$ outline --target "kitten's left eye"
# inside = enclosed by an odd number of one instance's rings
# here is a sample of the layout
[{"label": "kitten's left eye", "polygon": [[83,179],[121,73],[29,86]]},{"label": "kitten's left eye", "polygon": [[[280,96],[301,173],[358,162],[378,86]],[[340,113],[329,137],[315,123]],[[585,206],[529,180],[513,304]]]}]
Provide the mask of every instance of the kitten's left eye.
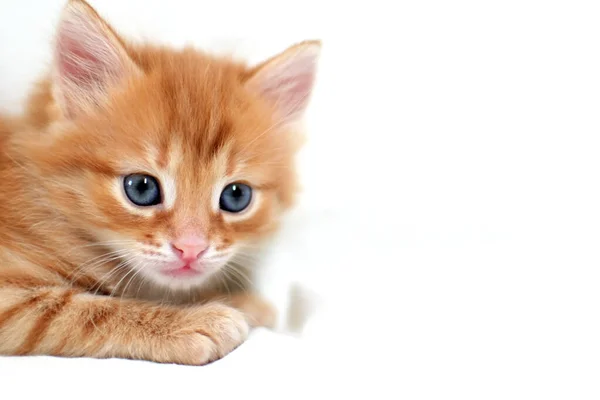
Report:
[{"label": "kitten's left eye", "polygon": [[226,186],[223,190],[220,197],[220,208],[225,211],[235,213],[239,213],[248,207],[252,198],[252,190],[250,186],[240,183],[233,183]]},{"label": "kitten's left eye", "polygon": [[124,177],[124,189],[126,194],[130,201],[136,205],[143,207],[157,205],[162,202],[160,186],[156,178],[148,175],[140,174],[132,174]]}]

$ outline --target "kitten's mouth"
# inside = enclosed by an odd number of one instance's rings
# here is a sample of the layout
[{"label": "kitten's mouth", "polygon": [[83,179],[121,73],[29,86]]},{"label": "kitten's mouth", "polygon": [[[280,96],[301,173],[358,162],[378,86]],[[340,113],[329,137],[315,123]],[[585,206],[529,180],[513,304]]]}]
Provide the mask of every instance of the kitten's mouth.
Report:
[{"label": "kitten's mouth", "polygon": [[204,273],[204,266],[200,264],[195,267],[188,263],[181,267],[170,269],[163,270],[162,273],[167,276],[181,278],[198,276]]}]

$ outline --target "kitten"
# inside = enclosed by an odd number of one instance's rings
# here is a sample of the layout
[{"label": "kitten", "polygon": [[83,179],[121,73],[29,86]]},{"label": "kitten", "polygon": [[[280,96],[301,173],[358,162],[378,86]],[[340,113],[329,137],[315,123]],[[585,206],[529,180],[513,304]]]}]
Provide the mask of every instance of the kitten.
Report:
[{"label": "kitten", "polygon": [[0,121],[0,355],[40,354],[73,357],[115,357],[197,365],[217,360],[244,341],[250,326],[273,324],[272,307],[248,290],[229,294],[220,287],[233,260],[246,259],[249,250],[259,248],[276,230],[281,215],[294,204],[296,185],[293,158],[299,146],[299,126],[312,90],[320,43],[315,41],[302,42],[253,68],[190,49],[177,50],[126,43],[84,0],[72,0],[65,6],[57,31],[52,74],[32,96],[22,119]]}]

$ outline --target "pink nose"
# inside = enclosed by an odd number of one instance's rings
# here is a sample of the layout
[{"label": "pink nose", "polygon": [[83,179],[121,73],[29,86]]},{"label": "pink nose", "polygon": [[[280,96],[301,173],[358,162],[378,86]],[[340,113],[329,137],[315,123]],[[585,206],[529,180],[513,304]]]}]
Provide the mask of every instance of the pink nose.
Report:
[{"label": "pink nose", "polygon": [[208,243],[206,239],[200,236],[192,235],[184,236],[172,242],[172,247],[175,252],[182,260],[189,261],[193,261],[200,257],[204,253],[208,247]]}]

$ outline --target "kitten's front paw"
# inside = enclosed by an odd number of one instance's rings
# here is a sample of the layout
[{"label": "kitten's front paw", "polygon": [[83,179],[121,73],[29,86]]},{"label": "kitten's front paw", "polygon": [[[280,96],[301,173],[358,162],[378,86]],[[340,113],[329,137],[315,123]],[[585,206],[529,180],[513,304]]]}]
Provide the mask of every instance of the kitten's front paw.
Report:
[{"label": "kitten's front paw", "polygon": [[244,342],[247,337],[249,329],[248,323],[242,313],[233,308],[217,303],[213,303],[189,310],[186,327],[180,332],[181,336],[178,345],[178,354],[183,358],[177,362],[195,365],[203,365],[222,358]]},{"label": "kitten's front paw", "polygon": [[244,313],[251,327],[259,327],[274,328],[277,320],[277,313],[272,304],[258,295],[251,293],[242,293],[233,296],[230,300],[231,305]]}]

